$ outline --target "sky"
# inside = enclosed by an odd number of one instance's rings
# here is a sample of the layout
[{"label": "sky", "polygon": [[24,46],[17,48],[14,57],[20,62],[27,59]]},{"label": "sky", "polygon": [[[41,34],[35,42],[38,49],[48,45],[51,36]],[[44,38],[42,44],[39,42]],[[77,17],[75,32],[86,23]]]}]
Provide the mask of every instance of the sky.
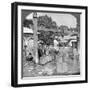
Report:
[{"label": "sky", "polygon": [[[55,20],[58,26],[63,25],[65,25],[69,27],[70,28],[71,27],[72,28],[76,28],[77,22],[76,18],[72,15],[71,14],[61,13],[37,13],[37,16],[40,16],[47,15],[53,19],[54,22]],[[33,13],[31,13],[25,17],[27,18],[25,19],[32,19],[33,17]]]}]

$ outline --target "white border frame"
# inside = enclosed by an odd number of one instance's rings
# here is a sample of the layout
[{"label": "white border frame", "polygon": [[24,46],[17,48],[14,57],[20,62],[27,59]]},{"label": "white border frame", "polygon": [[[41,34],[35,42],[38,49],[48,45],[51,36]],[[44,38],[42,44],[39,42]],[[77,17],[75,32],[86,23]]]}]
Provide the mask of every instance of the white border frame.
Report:
[{"label": "white border frame", "polygon": [[[44,7],[28,6],[27,6],[22,5],[18,6],[18,82],[16,83],[21,84],[28,84],[37,83],[41,83],[56,82],[71,81],[78,81],[83,80],[81,81],[85,80],[85,10],[83,9],[78,9],[62,8],[57,8],[53,7],[55,8],[51,7],[53,8],[49,7]],[[79,76],[75,75],[63,76],[56,76],[40,77],[33,77],[27,78],[29,77],[22,79],[21,76],[21,11],[22,9],[31,10],[36,10],[51,11],[57,11],[61,12],[59,11],[70,12],[77,12],[82,13],[81,16],[80,21],[81,19],[80,24],[81,24],[80,27],[80,74]]]}]

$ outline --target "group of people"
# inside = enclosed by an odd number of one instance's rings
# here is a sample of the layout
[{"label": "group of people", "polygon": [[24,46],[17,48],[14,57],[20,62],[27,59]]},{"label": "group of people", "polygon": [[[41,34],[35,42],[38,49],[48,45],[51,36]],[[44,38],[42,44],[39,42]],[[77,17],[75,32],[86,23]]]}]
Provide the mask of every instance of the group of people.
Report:
[{"label": "group of people", "polygon": [[[45,45],[46,44],[38,43],[38,48],[37,49],[38,52],[37,52],[38,54],[37,55],[38,55],[38,58],[40,60],[42,57],[45,57],[45,56],[52,56],[54,60],[57,54],[60,52],[61,49],[59,49],[63,47],[65,48],[66,47],[65,45],[66,45],[67,42],[69,41],[63,40],[62,41],[59,40],[59,41],[57,40],[59,38],[55,37],[55,39],[53,40],[53,45]],[[34,60],[34,56],[32,52],[34,52],[34,49],[33,46],[32,47],[30,46],[31,45],[31,40],[28,47],[30,47],[30,48],[27,48],[27,51],[26,52],[28,52],[28,55],[26,55],[26,59],[27,61],[36,61]],[[34,41],[32,40],[32,42]],[[62,41],[64,41],[62,42]],[[32,44],[33,45],[33,44]],[[63,49],[64,50],[64,49]]]}]

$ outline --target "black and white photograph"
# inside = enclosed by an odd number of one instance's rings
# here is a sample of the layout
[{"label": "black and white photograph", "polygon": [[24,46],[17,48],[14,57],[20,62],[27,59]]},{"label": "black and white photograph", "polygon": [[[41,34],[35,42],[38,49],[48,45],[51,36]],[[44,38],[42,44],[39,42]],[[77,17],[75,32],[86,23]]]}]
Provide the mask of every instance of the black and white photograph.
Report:
[{"label": "black and white photograph", "polygon": [[23,64],[22,69],[23,69],[22,76],[25,77],[29,77],[46,76],[65,75],[80,75],[80,57],[79,59],[80,53],[79,54],[80,44],[80,14],[78,13],[58,13],[42,12],[22,10],[22,19],[25,19],[23,20],[22,21],[22,30],[23,34],[22,38],[23,38],[22,63]]},{"label": "black and white photograph", "polygon": [[17,53],[18,57],[17,62],[17,83],[20,84],[24,84],[47,83],[58,82],[62,83],[67,82],[78,82],[86,80],[85,71],[86,73],[86,60],[85,62],[86,57],[85,55],[86,51],[85,46],[86,48],[85,42],[86,34],[85,34],[87,30],[86,29],[86,17],[86,7],[78,7],[78,9],[76,5],[76,8],[71,6],[71,7],[66,6],[65,8],[62,6],[57,8],[52,5],[51,6],[53,7],[43,6],[34,5],[30,4],[32,5],[17,4],[17,18],[16,22],[17,32],[17,42],[18,46]]}]

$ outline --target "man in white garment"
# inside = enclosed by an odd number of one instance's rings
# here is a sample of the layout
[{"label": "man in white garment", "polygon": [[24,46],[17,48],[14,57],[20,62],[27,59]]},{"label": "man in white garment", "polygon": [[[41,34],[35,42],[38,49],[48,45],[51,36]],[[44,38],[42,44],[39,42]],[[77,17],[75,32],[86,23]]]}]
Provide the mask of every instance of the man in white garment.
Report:
[{"label": "man in white garment", "polygon": [[53,42],[54,42],[54,48],[57,52],[59,49],[58,45],[59,43],[56,39],[56,37]]}]

